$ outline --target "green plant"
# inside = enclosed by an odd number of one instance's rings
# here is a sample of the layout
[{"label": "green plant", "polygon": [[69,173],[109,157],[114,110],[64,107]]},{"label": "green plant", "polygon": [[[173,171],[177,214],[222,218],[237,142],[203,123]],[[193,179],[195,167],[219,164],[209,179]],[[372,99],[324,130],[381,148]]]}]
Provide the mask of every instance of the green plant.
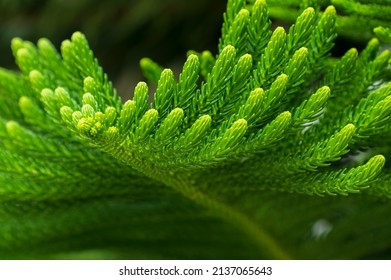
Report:
[{"label": "green plant", "polygon": [[[328,56],[336,35],[336,11],[331,5],[321,15],[312,8],[306,8],[287,32],[279,26],[272,33],[266,1],[258,0],[251,4],[238,0],[228,0],[218,54],[190,52],[179,77],[148,59],[140,61],[144,73],[157,88],[151,103],[147,84],[141,81],[135,88],[133,98],[123,103],[93,55],[84,36],[78,31],[61,45],[61,57],[47,39],[40,39],[37,46],[17,38],[12,41],[12,50],[21,73],[0,69],[1,116],[0,129],[0,181],[0,257],[7,258],[373,258],[389,257],[391,224],[388,218],[391,196],[390,171],[384,160],[389,156],[391,84],[388,84],[390,51],[380,52],[379,40],[373,38],[361,54],[352,48],[341,59]],[[387,40],[391,39],[389,29],[379,27],[378,33]]]},{"label": "green plant", "polygon": [[[389,0],[303,0],[290,0],[286,1],[282,0],[270,0],[268,1],[270,16],[277,19],[294,22],[295,20],[302,10],[309,6],[313,6],[320,12],[330,5],[334,5],[338,14],[337,19],[337,30],[339,35],[358,41],[365,41],[370,39],[373,35],[373,29],[379,26],[391,28],[391,8]],[[249,2],[255,2],[253,0]]]},{"label": "green plant", "polygon": [[[2,31],[0,35],[0,53],[8,53],[10,40],[15,37],[20,37],[30,41],[36,41],[43,36],[49,38],[54,45],[59,45],[62,40],[66,38],[76,30],[80,30],[88,37],[88,41],[99,61],[110,74],[111,80],[117,81],[124,71],[134,73],[128,80],[129,84],[134,85],[140,78],[137,62],[141,57],[146,55],[158,58],[160,63],[171,63],[176,60],[191,47],[214,49],[215,41],[219,34],[219,28],[225,4],[225,0],[217,0],[212,2],[207,0],[199,0],[192,3],[192,8],[188,10],[188,2],[173,0],[145,0],[141,1],[115,0],[102,0],[98,2],[91,0],[70,0],[66,1],[50,0],[0,0],[0,14]],[[0,64],[3,68],[14,68],[12,55],[1,55]],[[118,91],[126,91],[127,88],[122,90],[120,85],[116,85]],[[184,36],[190,32],[193,36]]]}]

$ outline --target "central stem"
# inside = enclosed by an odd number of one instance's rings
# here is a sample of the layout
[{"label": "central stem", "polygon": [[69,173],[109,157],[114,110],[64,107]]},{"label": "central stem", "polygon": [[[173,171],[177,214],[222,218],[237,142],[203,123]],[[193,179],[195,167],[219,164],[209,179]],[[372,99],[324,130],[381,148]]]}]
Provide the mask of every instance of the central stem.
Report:
[{"label": "central stem", "polygon": [[236,227],[238,227],[248,235],[262,252],[268,252],[270,257],[274,259],[290,259],[289,255],[280,247],[275,239],[258,225],[258,224],[239,211],[220,201],[204,193],[192,183],[188,177],[180,173],[170,172],[161,168],[153,163],[145,160],[137,156],[137,153],[131,154],[123,150],[120,153],[118,149],[114,154],[111,150],[111,154],[116,156],[121,161],[137,170],[150,178],[161,182],[171,188],[196,204],[208,210],[217,217]]},{"label": "central stem", "polygon": [[278,245],[275,239],[274,239],[256,223],[240,212],[224,203],[212,198],[205,194],[178,176],[175,182],[165,183],[181,194],[195,203],[211,211],[214,215],[227,222],[239,228],[247,234],[254,242],[260,250],[268,252],[271,259],[290,259],[289,255]]}]

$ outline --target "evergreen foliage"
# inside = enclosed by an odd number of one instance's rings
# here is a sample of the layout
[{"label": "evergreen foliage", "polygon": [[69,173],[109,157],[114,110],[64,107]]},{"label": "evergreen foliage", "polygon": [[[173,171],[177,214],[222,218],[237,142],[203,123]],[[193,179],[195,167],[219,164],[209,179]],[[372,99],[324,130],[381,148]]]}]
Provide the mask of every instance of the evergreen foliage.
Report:
[{"label": "evergreen foliage", "polygon": [[[391,243],[390,199],[391,195],[391,170],[384,160],[391,157],[390,140],[391,86],[389,73],[390,51],[381,51],[378,39],[372,39],[361,53],[353,48],[340,58],[331,58],[330,53],[337,35],[337,17],[335,7],[329,6],[321,13],[317,7],[304,9],[288,31],[279,26],[272,31],[266,1],[228,0],[218,54],[190,52],[180,74],[176,75],[149,59],[142,59],[140,65],[148,81],[157,86],[153,93],[146,82],[138,83],[130,99],[123,103],[93,54],[84,35],[78,31],[62,43],[60,54],[47,39],[40,39],[36,45],[18,38],[12,40],[12,51],[21,72],[0,69],[0,258],[310,258],[375,258],[390,257]],[[385,26],[374,30],[381,40],[391,43],[391,31]]]},{"label": "evergreen foliage", "polygon": [[[314,7],[320,12],[330,5],[334,5],[339,15],[337,17],[337,27],[339,35],[358,41],[369,40],[373,35],[373,29],[380,26],[391,28],[391,2],[388,0],[303,0],[268,0],[270,16],[281,20],[293,22],[300,14],[303,9],[310,6]],[[254,3],[255,0],[248,1]]]}]

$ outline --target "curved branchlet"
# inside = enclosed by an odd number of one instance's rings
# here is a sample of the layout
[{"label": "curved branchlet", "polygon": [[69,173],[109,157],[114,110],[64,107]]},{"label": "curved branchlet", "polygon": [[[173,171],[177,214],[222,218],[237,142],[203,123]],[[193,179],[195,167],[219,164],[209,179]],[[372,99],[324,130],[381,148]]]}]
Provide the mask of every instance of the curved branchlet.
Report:
[{"label": "curved branchlet", "polygon": [[[0,215],[25,204],[41,214],[32,217],[35,222],[48,215],[51,225],[46,235],[55,240],[75,235],[78,231],[64,225],[75,216],[83,233],[97,231],[97,236],[109,241],[117,238],[104,223],[123,210],[127,213],[116,229],[125,236],[131,230],[131,244],[141,236],[148,242],[154,241],[149,225],[156,229],[167,222],[173,224],[188,223],[188,230],[182,235],[198,242],[205,222],[218,233],[229,234],[229,244],[257,245],[257,252],[270,252],[270,258],[287,258],[288,254],[262,225],[266,210],[259,208],[258,198],[274,191],[306,195],[343,196],[355,193],[390,198],[389,171],[384,159],[391,155],[388,138],[391,134],[391,87],[389,69],[391,53],[387,50],[381,52],[378,39],[371,40],[363,51],[352,48],[339,58],[330,58],[337,28],[336,8],[329,6],[324,11],[301,4],[302,10],[290,28],[276,27],[272,31],[268,5],[265,0],[247,1],[229,0],[217,53],[191,51],[178,75],[147,58],[141,60],[140,65],[148,82],[157,86],[151,97],[149,84],[141,81],[136,85],[131,99],[122,102],[112,84],[94,56],[84,35],[78,31],[62,43],[60,54],[47,39],[40,39],[36,45],[18,38],[12,40],[12,50],[21,73],[0,69]],[[11,218],[0,225],[0,258],[3,249],[10,253],[16,247],[2,240],[6,237],[23,245],[30,241],[26,232],[15,238],[6,236],[18,230]],[[57,222],[53,216],[39,212],[40,208],[50,211],[58,204],[66,220]],[[378,27],[374,31],[386,44],[391,41],[390,28]],[[158,235],[163,240],[181,228],[174,227]],[[236,231],[242,231],[250,238],[237,237]],[[296,220],[297,225],[308,225],[309,221]],[[353,10],[359,7],[353,4],[343,8]],[[98,211],[95,206],[100,203],[104,206]],[[204,236],[211,244],[216,240]],[[30,206],[39,202],[44,206]],[[88,224],[86,217],[94,221]]]},{"label": "curved branchlet", "polygon": [[[311,95],[301,88],[307,84],[306,77],[328,67],[325,62],[335,36],[335,9],[330,7],[319,17],[311,7],[304,10],[287,32],[279,26],[271,33],[266,3],[260,0],[249,6],[240,1],[229,2],[224,24],[219,54],[209,62],[212,66],[205,67],[206,54],[190,54],[177,81],[170,69],[163,69],[157,64],[145,58],[141,61],[141,66],[150,82],[158,82],[153,102],[149,104],[149,93],[147,84],[141,82],[136,86],[132,100],[121,103],[106,76],[93,56],[83,35],[75,33],[70,41],[64,41],[61,49],[64,62],[47,40],[40,41],[37,49],[33,44],[17,39],[13,41],[13,49],[20,67],[28,77],[34,92],[38,92],[44,112],[37,108],[38,115],[47,114],[57,123],[64,121],[70,130],[86,141],[90,141],[119,160],[147,174],[176,169],[182,173],[230,162],[241,157],[252,157],[285,144],[280,140],[289,136],[288,143],[304,143],[296,149],[287,149],[293,153],[285,155],[284,165],[277,164],[278,168],[293,172],[304,170],[313,170],[338,160],[349,151],[348,147],[384,128],[389,115],[387,94],[374,94],[358,103],[352,115],[347,114],[332,125],[325,122],[326,131],[319,120],[326,110],[326,117],[336,102],[328,102],[332,93],[344,95],[343,88],[349,88],[351,79],[349,73],[354,73],[359,66],[357,51],[353,49],[347,52],[321,81],[323,85]],[[389,54],[374,55],[370,50],[360,58],[369,62],[368,71],[357,70],[360,74],[375,82]],[[69,86],[64,79],[64,70],[73,77]],[[27,96],[23,98],[23,107],[32,106]],[[302,134],[296,133],[305,126],[311,132]],[[319,138],[307,136],[322,131]],[[199,73],[206,77],[200,86]],[[78,96],[74,95],[77,88],[84,93]],[[53,68],[58,66],[61,70],[57,75]],[[39,63],[51,58],[52,63]],[[65,81],[55,85],[55,80]],[[137,165],[143,162],[141,170]]]}]

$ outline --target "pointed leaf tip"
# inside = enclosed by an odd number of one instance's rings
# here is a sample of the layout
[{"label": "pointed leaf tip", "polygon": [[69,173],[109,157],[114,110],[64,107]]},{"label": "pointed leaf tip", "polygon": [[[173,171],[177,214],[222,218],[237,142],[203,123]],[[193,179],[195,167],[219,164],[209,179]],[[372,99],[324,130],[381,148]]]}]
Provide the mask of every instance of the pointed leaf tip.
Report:
[{"label": "pointed leaf tip", "polygon": [[244,8],[240,10],[237,16],[238,17],[249,17],[250,15],[250,13],[248,9],[247,9]]},{"label": "pointed leaf tip", "polygon": [[233,127],[238,128],[243,126],[247,126],[247,122],[246,120],[242,118],[243,119],[240,119],[236,120],[232,126]]},{"label": "pointed leaf tip", "polygon": [[82,106],[82,110],[81,111],[83,116],[86,117],[93,117],[95,113],[95,111],[91,105],[87,104],[86,104]]},{"label": "pointed leaf tip", "polygon": [[277,79],[282,80],[287,80],[288,79],[288,75],[287,75],[283,73],[284,74],[279,75],[277,78]]},{"label": "pointed leaf tip", "polygon": [[330,88],[327,86],[323,86],[317,90],[323,94],[330,94]]},{"label": "pointed leaf tip", "polygon": [[235,47],[229,44],[227,46],[223,48],[223,51],[227,51],[226,52],[230,51],[234,51],[235,49]]},{"label": "pointed leaf tip", "polygon": [[23,40],[21,38],[17,37],[16,37],[11,40],[11,47],[14,52],[17,52],[17,50],[23,47]]},{"label": "pointed leaf tip", "polygon": [[77,31],[73,33],[71,37],[71,40],[74,41],[79,41],[81,40],[86,42],[87,41],[85,35],[82,33],[78,31]]},{"label": "pointed leaf tip", "polygon": [[310,98],[310,100],[314,98],[319,105],[323,107],[325,102],[327,101],[330,96],[331,92],[330,88],[327,86],[323,86],[317,90],[315,94],[313,94]]},{"label": "pointed leaf tip", "polygon": [[332,5],[331,5],[327,7],[324,13],[326,14],[327,12],[327,14],[336,15],[336,10],[334,6]]},{"label": "pointed leaf tip", "polygon": [[376,155],[369,159],[369,161],[364,165],[368,165],[371,166],[377,170],[378,169],[382,169],[384,167],[386,160],[386,158],[382,155]]},{"label": "pointed leaf tip", "polygon": [[29,51],[25,48],[20,48],[19,50],[18,48],[16,55],[18,60],[24,59],[29,57]]},{"label": "pointed leaf tip", "polygon": [[43,99],[47,99],[53,96],[54,94],[55,93],[51,90],[47,88],[44,88],[41,92],[41,96]]},{"label": "pointed leaf tip", "polygon": [[285,30],[282,26],[278,26],[275,30],[274,29],[273,36],[277,36],[286,35],[286,31]]},{"label": "pointed leaf tip", "polygon": [[347,124],[344,128],[342,128],[340,132],[343,133],[353,133],[356,129],[355,125],[351,123]]},{"label": "pointed leaf tip", "polygon": [[25,96],[21,96],[19,100],[19,106],[22,108],[27,108],[31,106],[32,104],[32,103],[31,99]]},{"label": "pointed leaf tip", "polygon": [[308,48],[304,47],[302,47],[295,52],[298,52],[298,54],[306,56],[308,53]]},{"label": "pointed leaf tip", "polygon": [[69,53],[70,49],[71,49],[72,45],[71,41],[67,39],[68,40],[64,40],[61,44],[61,51],[63,55]]},{"label": "pointed leaf tip", "polygon": [[18,123],[14,121],[8,121],[6,124],[6,129],[8,134],[12,137],[16,137],[20,128]]},{"label": "pointed leaf tip", "polygon": [[73,120],[73,111],[70,107],[66,106],[62,106],[60,109],[61,118],[62,118],[64,122],[65,122],[69,125],[72,124]]},{"label": "pointed leaf tip", "polygon": [[92,77],[89,76],[87,77],[83,80],[83,87],[85,92],[87,92],[94,93],[96,86],[96,82],[95,81]]},{"label": "pointed leaf tip", "polygon": [[287,111],[286,111],[282,113],[275,119],[280,118],[283,120],[286,120],[291,119],[292,115],[291,112]]},{"label": "pointed leaf tip", "polygon": [[187,61],[199,61],[199,59],[197,55],[195,54],[191,54],[187,57]]},{"label": "pointed leaf tip", "polygon": [[43,77],[42,73],[37,70],[33,69],[35,70],[32,70],[29,74],[29,78],[30,80],[43,79]]},{"label": "pointed leaf tip", "polygon": [[305,9],[302,13],[302,15],[305,14],[315,14],[315,11],[313,7],[309,7]]}]

